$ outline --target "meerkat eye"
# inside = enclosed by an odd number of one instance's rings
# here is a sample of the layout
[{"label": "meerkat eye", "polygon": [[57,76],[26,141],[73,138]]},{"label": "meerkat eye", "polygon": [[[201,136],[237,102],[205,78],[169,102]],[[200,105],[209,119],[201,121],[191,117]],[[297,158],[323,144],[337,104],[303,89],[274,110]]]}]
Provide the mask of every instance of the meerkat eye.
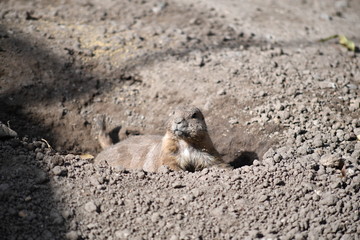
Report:
[{"label": "meerkat eye", "polygon": [[198,113],[193,113],[191,117],[192,119],[193,117],[193,119],[198,117],[197,114]]}]

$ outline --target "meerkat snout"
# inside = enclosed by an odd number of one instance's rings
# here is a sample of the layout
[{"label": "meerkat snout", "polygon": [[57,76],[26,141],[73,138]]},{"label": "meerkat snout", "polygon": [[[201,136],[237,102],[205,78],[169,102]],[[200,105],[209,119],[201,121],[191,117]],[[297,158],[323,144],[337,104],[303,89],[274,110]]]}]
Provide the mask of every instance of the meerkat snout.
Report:
[{"label": "meerkat snout", "polygon": [[189,124],[188,123],[185,118],[180,117],[176,117],[178,118],[175,118],[173,123],[172,124],[171,129],[174,133],[174,134],[178,136],[182,136],[186,135],[187,129]]},{"label": "meerkat snout", "polygon": [[174,121],[176,124],[179,124],[184,121],[184,118],[175,118]]},{"label": "meerkat snout", "polygon": [[174,128],[172,129],[174,133],[178,136],[185,136],[186,134],[187,125],[185,124],[176,124],[172,127]]}]

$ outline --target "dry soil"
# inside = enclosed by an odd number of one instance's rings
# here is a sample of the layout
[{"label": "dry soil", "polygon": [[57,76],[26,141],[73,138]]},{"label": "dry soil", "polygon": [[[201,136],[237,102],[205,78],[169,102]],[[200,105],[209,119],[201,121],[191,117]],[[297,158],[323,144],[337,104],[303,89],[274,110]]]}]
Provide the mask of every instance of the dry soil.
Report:
[{"label": "dry soil", "polygon": [[[323,43],[318,40],[336,34],[342,34],[360,45],[360,2],[355,0],[321,1],[256,1],[120,0],[1,0],[0,5],[0,121],[18,132],[18,137],[0,139],[0,234],[2,239],[282,239],[359,239],[360,231],[360,68],[359,53],[349,51],[335,39]],[[120,140],[130,133],[163,134],[165,121],[171,109],[183,104],[191,104],[203,109],[212,140],[225,159],[237,168],[231,171],[208,169],[198,172],[175,172],[149,173],[93,165],[90,155],[94,156],[100,151],[94,120],[99,114],[105,114],[107,123],[114,137],[120,134]]]}]

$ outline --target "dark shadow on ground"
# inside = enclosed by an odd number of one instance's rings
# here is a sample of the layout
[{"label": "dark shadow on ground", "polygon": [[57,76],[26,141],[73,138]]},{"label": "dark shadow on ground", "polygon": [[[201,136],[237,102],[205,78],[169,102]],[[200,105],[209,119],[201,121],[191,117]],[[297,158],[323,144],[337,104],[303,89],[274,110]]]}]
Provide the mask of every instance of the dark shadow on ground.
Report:
[{"label": "dark shadow on ground", "polygon": [[[62,145],[60,137],[53,131],[55,123],[64,126],[63,131],[70,131],[65,127],[74,123],[64,119],[69,112],[80,113],[83,107],[92,103],[94,97],[101,95],[128,81],[139,81],[136,77],[136,68],[164,61],[170,56],[175,56],[179,58],[184,58],[194,51],[219,50],[226,48],[235,48],[241,45],[246,49],[251,46],[262,46],[265,42],[258,41],[237,36],[230,40],[222,41],[216,45],[208,45],[201,42],[190,47],[183,47],[179,49],[164,48],[129,59],[121,68],[108,72],[94,72],[95,65],[82,65],[81,61],[72,50],[68,54],[58,56],[49,48],[31,39],[25,39],[15,34],[8,34],[8,30],[5,25],[0,25],[0,40],[1,48],[0,57],[6,57],[9,53],[15,55],[19,62],[17,69],[22,80],[20,84],[12,83],[13,87],[7,88],[0,88],[0,120],[4,122],[10,121],[11,127],[21,136],[41,137],[47,139],[56,150]],[[54,113],[46,113],[40,116],[32,113],[27,107],[36,105],[38,109],[44,108],[44,113],[47,106],[53,106],[57,103],[59,119],[57,123],[49,122],[50,118],[54,118]],[[85,123],[77,122],[77,126],[83,125],[84,131],[77,129],[73,133],[75,139],[77,138],[76,134],[85,132],[90,133],[91,124],[85,121]],[[71,147],[79,144],[76,140],[66,143]],[[0,68],[0,77],[8,70]],[[49,120],[45,117],[49,114]]]},{"label": "dark shadow on ground", "polygon": [[239,153],[238,153],[234,160],[229,163],[234,169],[239,168],[248,165],[252,165],[254,160],[259,159],[259,158],[256,152],[250,151],[244,151]]},{"label": "dark shadow on ground", "polygon": [[66,221],[59,210],[57,203],[53,198],[53,191],[47,173],[39,167],[38,163],[31,160],[36,158],[33,151],[35,146],[31,145],[24,146],[18,139],[11,139],[7,140],[0,140],[0,222],[0,227],[1,239],[65,239],[66,225]]},{"label": "dark shadow on ground", "polygon": [[120,140],[119,133],[120,135],[121,126],[117,126],[119,127],[116,127],[109,132],[109,135],[111,139],[113,144],[115,144],[119,142]]}]

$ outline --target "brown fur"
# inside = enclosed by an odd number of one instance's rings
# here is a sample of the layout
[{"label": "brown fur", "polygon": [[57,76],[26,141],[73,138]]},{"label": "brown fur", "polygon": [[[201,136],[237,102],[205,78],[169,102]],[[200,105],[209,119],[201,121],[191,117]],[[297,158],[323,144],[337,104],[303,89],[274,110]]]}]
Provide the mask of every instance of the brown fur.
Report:
[{"label": "brown fur", "polygon": [[163,137],[150,135],[140,136],[133,136],[114,145],[109,146],[110,138],[105,132],[105,126],[101,125],[99,139],[101,146],[106,148],[95,158],[95,163],[105,160],[112,166],[120,166],[129,169],[142,169],[146,171],[155,172],[164,165],[173,170],[183,170],[194,171],[209,167],[231,168],[228,164],[224,163],[220,155],[215,148],[208,134],[207,127],[203,116],[201,112],[198,108],[190,107],[185,108],[179,108],[172,113],[167,125],[166,133]]}]

